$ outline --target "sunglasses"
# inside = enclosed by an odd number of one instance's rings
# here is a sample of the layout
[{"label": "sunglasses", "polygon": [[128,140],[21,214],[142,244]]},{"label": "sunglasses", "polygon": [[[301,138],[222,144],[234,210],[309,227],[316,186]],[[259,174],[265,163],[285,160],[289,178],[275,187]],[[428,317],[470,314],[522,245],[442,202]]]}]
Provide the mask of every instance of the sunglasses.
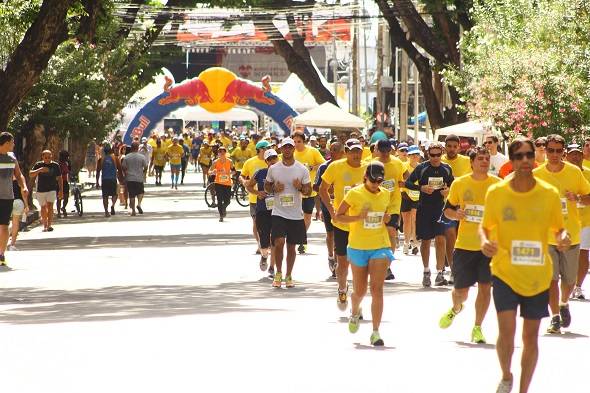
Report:
[{"label": "sunglasses", "polygon": [[531,151],[527,152],[522,152],[514,153],[513,158],[518,161],[522,160],[526,157],[528,159],[534,159],[535,157],[535,153]]},{"label": "sunglasses", "polygon": [[547,146],[543,143],[539,143],[534,145],[537,147],[543,147]]},{"label": "sunglasses", "polygon": [[383,181],[383,179],[372,179],[371,177],[367,177],[370,182],[376,184],[381,184]]},{"label": "sunglasses", "polygon": [[429,154],[429,156],[434,158],[441,157],[442,155],[442,153],[437,153],[435,154]]},{"label": "sunglasses", "polygon": [[558,149],[550,148],[546,148],[547,152],[551,154],[556,153],[561,154],[565,151],[564,150],[563,148]]}]

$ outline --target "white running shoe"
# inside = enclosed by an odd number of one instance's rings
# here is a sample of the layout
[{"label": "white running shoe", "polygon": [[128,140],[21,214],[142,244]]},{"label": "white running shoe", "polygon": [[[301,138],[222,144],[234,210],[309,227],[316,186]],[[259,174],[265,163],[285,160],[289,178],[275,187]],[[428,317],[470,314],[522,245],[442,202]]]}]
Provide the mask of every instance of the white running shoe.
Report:
[{"label": "white running shoe", "polygon": [[404,255],[408,255],[409,253],[409,246],[410,248],[409,244],[404,242],[403,249],[403,253]]},{"label": "white running shoe", "polygon": [[16,246],[12,245],[9,245],[7,249],[9,251],[18,251],[18,248],[17,250]]}]

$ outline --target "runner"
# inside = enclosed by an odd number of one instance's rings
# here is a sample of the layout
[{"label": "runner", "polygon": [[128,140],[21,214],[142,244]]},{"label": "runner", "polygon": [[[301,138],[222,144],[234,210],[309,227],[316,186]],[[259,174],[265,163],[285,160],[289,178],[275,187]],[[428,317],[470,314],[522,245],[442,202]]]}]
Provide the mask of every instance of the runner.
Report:
[{"label": "runner", "polygon": [[475,304],[475,323],[471,335],[471,341],[475,343],[486,343],[481,327],[490,303],[491,291],[491,275],[489,265],[490,259],[482,254],[479,236],[479,227],[483,214],[483,208],[486,193],[489,187],[501,180],[497,177],[488,175],[490,163],[490,153],[484,148],[480,147],[470,152],[470,157],[472,173],[455,179],[450,188],[449,194],[444,211],[445,216],[451,220],[460,221],[459,231],[454,251],[454,262],[452,270],[455,281],[452,293],[452,308],[440,318],[439,326],[444,329],[448,328],[452,323],[456,315],[463,310],[463,303],[467,300],[469,288],[477,283],[478,292]]},{"label": "runner", "polygon": [[[563,161],[565,149],[565,140],[561,135],[552,134],[547,137],[546,153],[548,159],[546,163],[533,170],[533,175],[557,188],[561,202],[561,212],[564,217],[565,227],[571,238],[571,247],[567,250],[559,251],[557,242],[549,238],[549,253],[553,262],[553,277],[549,294],[549,303],[552,314],[551,323],[546,332],[551,333],[560,333],[560,327],[569,327],[571,320],[571,315],[568,302],[574,288],[577,279],[580,250],[580,221],[577,203],[585,205],[590,204],[590,185],[583,175],[580,169],[573,165]],[[561,277],[561,289],[559,283]]]},{"label": "runner", "polygon": [[[239,176],[246,161],[251,158],[255,155],[252,151],[248,149],[249,140],[244,138],[240,140],[239,147],[233,150],[230,156],[235,166],[237,172]],[[261,141],[266,142],[267,146],[269,142]]]},{"label": "runner", "polygon": [[155,186],[162,186],[162,174],[167,161],[166,154],[166,148],[162,144],[161,140],[158,138],[156,141],[156,147],[153,149],[150,166],[154,167],[155,175]]},{"label": "runner", "polygon": [[28,194],[28,189],[23,174],[22,174],[17,160],[12,152],[14,148],[14,139],[13,135],[7,132],[1,132],[0,135],[0,266],[6,266],[6,260],[5,256],[9,235],[8,227],[10,222],[10,215],[14,208],[14,200],[13,177],[17,181],[23,194]]},{"label": "runner", "polygon": [[546,144],[547,142],[545,137],[540,137],[535,140],[535,162],[539,165],[541,165],[545,163],[547,159],[545,148],[546,148]]},{"label": "runner", "polygon": [[282,160],[278,162],[269,168],[264,187],[266,192],[274,195],[274,201],[272,215],[272,228],[271,237],[273,245],[273,252],[276,268],[276,272],[273,281],[273,287],[280,288],[282,284],[282,271],[283,249],[286,242],[287,248],[287,268],[285,281],[287,289],[294,287],[292,273],[296,257],[296,252],[295,248],[297,244],[304,244],[306,240],[306,233],[302,207],[302,196],[309,196],[312,191],[309,170],[302,164],[296,161],[294,157],[295,143],[292,138],[288,137],[281,142]]},{"label": "runner", "polygon": [[559,196],[554,187],[540,180],[536,180],[532,173],[535,156],[533,141],[518,138],[511,143],[508,150],[514,169],[514,176],[493,186],[488,190],[485,201],[483,218],[480,231],[481,249],[484,255],[491,258],[491,267],[494,301],[497,313],[499,332],[496,348],[502,373],[502,378],[497,388],[497,393],[508,393],[512,390],[513,378],[511,367],[516,327],[516,312],[520,305],[520,314],[523,319],[522,336],[523,340],[519,389],[520,393],[526,393],[532,379],[538,356],[538,335],[541,318],[548,316],[547,310],[552,272],[552,265],[549,258],[548,241],[557,238],[556,243],[560,250],[568,250],[571,243],[566,230],[561,212]]},{"label": "runner", "polygon": [[41,219],[43,226],[43,232],[49,232],[53,231],[52,223],[53,219],[53,204],[57,198],[63,199],[63,181],[59,164],[52,160],[52,152],[49,150],[44,150],[41,155],[42,160],[35,163],[29,173],[32,179],[37,179],[36,198],[39,203],[41,211]]},{"label": "runner", "polygon": [[[325,160],[318,150],[305,144],[306,139],[305,134],[301,131],[297,131],[293,133],[292,138],[295,143],[295,149],[294,158],[299,162],[306,166],[310,173],[311,178],[315,179],[316,174],[319,167]],[[303,198],[302,205],[304,216],[305,227],[307,232],[311,223],[313,210],[315,205],[315,200],[316,192],[312,191],[311,195]],[[304,253],[306,250],[307,239],[306,242],[299,245],[298,250],[299,253]]]},{"label": "runner", "polygon": [[584,141],[583,154],[583,166],[589,168],[590,168],[590,137],[586,137]]},{"label": "runner", "polygon": [[[345,222],[340,222],[335,220],[336,212],[339,208],[347,193],[354,187],[363,183],[363,179],[365,174],[365,168],[361,161],[362,157],[362,146],[358,139],[348,139],[344,146],[346,158],[332,163],[328,167],[323,175],[319,190],[321,199],[324,205],[328,210],[329,216],[332,217],[332,223],[334,227],[334,237],[335,251],[337,263],[336,268],[336,276],[338,283],[337,307],[342,311],[346,310],[348,303],[348,288],[347,279],[349,267],[349,262],[347,258],[347,249],[349,241],[349,225]],[[329,191],[331,187],[333,190],[334,198],[332,203]]]},{"label": "runner", "polygon": [[337,222],[349,224],[350,231],[347,255],[351,263],[353,279],[353,285],[351,315],[349,319],[349,331],[354,334],[359,330],[362,313],[360,305],[367,291],[368,279],[370,275],[371,309],[372,322],[373,330],[369,340],[373,346],[384,346],[384,341],[380,338],[379,329],[383,311],[383,286],[389,264],[394,258],[391,248],[390,238],[385,224],[392,220],[388,213],[391,203],[391,197],[389,191],[379,186],[384,181],[385,173],[385,166],[380,162],[372,162],[366,168],[364,179],[364,184],[355,187],[348,192],[339,206],[335,217]]},{"label": "runner", "polygon": [[[326,232],[326,244],[328,251],[328,265],[332,274],[332,278],[336,278],[336,261],[334,255],[334,227],[332,223],[332,218],[328,208],[322,200],[320,207],[322,214],[322,218]],[[319,166],[314,183],[313,188],[316,193],[317,191],[321,201],[320,187],[322,182],[322,177],[326,170],[330,164],[341,159],[344,155],[343,145],[339,142],[335,142],[330,145],[329,160]],[[328,192],[330,201],[334,199],[334,191],[333,187],[329,187]]]},{"label": "runner", "polygon": [[231,201],[231,197],[232,177],[235,171],[235,169],[232,161],[226,157],[227,149],[224,145],[220,145],[218,151],[218,158],[213,162],[212,167],[211,175],[215,177],[214,181],[215,183],[215,191],[217,199],[217,204],[219,215],[219,222],[223,222],[225,217],[227,216],[227,207]]},{"label": "runner", "polygon": [[181,180],[180,184],[183,185],[190,156],[190,150],[188,146],[183,139],[179,138],[179,144],[182,148],[183,149],[183,153],[181,157]]},{"label": "runner", "polygon": [[[403,253],[406,255],[412,254],[417,256],[418,250],[416,235],[416,213],[420,192],[413,190],[408,190],[404,185],[401,193],[402,198],[400,210],[402,218],[404,238]],[[410,176],[420,162],[420,149],[415,145],[411,145],[408,150],[408,164],[406,168]]]},{"label": "runner", "polygon": [[[96,174],[96,187],[101,189],[105,217],[109,217],[111,215],[115,215],[115,205],[118,197],[117,190],[117,179],[119,178],[118,173],[120,170],[120,164],[111,147],[108,143],[105,143],[103,147],[103,156],[98,160]],[[108,203],[109,196],[113,200],[109,214]],[[102,173],[102,188],[99,182]]]},{"label": "runner", "polygon": [[497,176],[501,167],[508,161],[507,157],[498,151],[499,140],[497,136],[493,135],[488,135],[485,139],[485,146],[490,153],[490,158],[491,162],[490,167],[490,174]]},{"label": "runner", "polygon": [[149,144],[147,138],[143,137],[141,140],[141,144],[139,146],[139,153],[143,155],[146,163],[148,163],[148,168],[144,171],[143,180],[145,184],[145,181],[146,183],[149,166],[149,164],[151,161],[153,150],[152,146]]},{"label": "runner", "polygon": [[133,142],[131,146],[131,152],[126,157],[122,164],[122,170],[125,177],[126,183],[128,189],[130,201],[130,206],[132,210],[131,216],[136,216],[136,196],[137,198],[137,211],[139,214],[143,214],[143,210],[141,206],[144,194],[144,174],[147,169],[148,165],[144,155],[139,152],[139,145],[137,142]]},{"label": "runner", "polygon": [[201,135],[197,133],[192,139],[191,150],[191,160],[194,167],[194,172],[197,172],[199,167],[198,162],[199,155],[201,147],[203,143],[203,139]]},{"label": "runner", "polygon": [[206,188],[208,179],[209,168],[210,168],[213,157],[213,152],[212,148],[207,140],[205,139],[202,144],[199,154],[198,161],[201,168],[203,179],[203,188]]},{"label": "runner", "polygon": [[171,179],[171,189],[178,189],[178,184],[180,171],[182,166],[182,157],[184,154],[184,149],[179,145],[178,141],[178,137],[174,136],[172,139],[172,143],[166,151],[166,156],[170,163]]},{"label": "runner", "polygon": [[421,240],[420,249],[424,270],[422,284],[426,287],[431,286],[431,274],[429,266],[430,248],[431,240],[435,239],[436,261],[437,275],[435,281],[436,286],[448,285],[443,273],[446,252],[445,247],[446,241],[444,235],[445,226],[440,221],[444,205],[444,200],[448,194],[448,188],[454,180],[450,166],[441,162],[443,147],[439,142],[429,144],[428,150],[429,160],[418,165],[406,181],[406,189],[420,191],[420,194],[416,217],[416,231],[417,239]]}]

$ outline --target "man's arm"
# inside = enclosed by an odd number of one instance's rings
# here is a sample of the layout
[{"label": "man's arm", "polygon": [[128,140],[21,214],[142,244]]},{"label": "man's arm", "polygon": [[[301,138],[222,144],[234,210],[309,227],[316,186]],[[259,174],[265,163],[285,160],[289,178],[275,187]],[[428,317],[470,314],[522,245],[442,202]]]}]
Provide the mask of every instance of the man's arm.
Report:
[{"label": "man's arm", "polygon": [[15,177],[21,189],[21,194],[24,190],[28,196],[28,188],[24,177],[20,169],[18,162],[16,162],[14,171],[15,173]]},{"label": "man's arm", "polygon": [[47,173],[49,170],[50,169],[44,166],[43,166],[36,169],[31,169],[29,175],[33,178],[37,177],[40,173]]},{"label": "man's arm", "polygon": [[324,180],[322,180],[320,184],[319,191],[319,195],[322,203],[325,205],[329,212],[332,217],[336,216],[335,215],[335,212],[331,202],[329,193],[329,189],[331,185]]},{"label": "man's arm", "polygon": [[405,182],[405,186],[407,189],[416,191],[420,191],[421,187],[421,186],[414,183],[419,180],[418,173],[421,169],[419,164],[406,180]]}]

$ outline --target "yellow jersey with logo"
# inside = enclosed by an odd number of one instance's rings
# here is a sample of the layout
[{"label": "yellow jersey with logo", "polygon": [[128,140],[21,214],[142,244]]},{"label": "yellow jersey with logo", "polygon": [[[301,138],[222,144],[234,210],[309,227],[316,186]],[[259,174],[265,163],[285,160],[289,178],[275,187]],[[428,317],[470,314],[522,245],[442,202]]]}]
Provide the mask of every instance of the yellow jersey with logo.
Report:
[{"label": "yellow jersey with logo", "polygon": [[452,172],[453,177],[457,178],[468,174],[472,173],[471,162],[469,157],[461,155],[457,155],[454,159],[449,159],[445,153],[441,158],[441,161],[451,166]]},{"label": "yellow jersey with logo", "polygon": [[211,165],[213,151],[212,153],[212,147],[203,145],[200,150],[198,160],[199,164],[207,166]]},{"label": "yellow jersey with logo", "polygon": [[517,293],[523,296],[533,296],[542,292],[549,288],[553,272],[552,260],[548,253],[549,240],[555,239],[555,233],[564,227],[564,221],[560,206],[559,195],[555,187],[541,180],[537,180],[533,189],[527,192],[517,192],[512,189],[509,178],[490,186],[485,199],[482,227],[489,231],[489,239],[498,243],[498,252],[491,260],[491,272],[507,284]]},{"label": "yellow jersey with logo", "polygon": [[[294,155],[295,160],[306,166],[310,173],[310,178],[314,180],[316,175],[318,166],[326,161],[318,150],[309,146],[305,146],[304,150],[300,152],[300,151],[295,150]],[[313,197],[317,195],[317,194],[314,190],[309,197]],[[314,168],[312,171],[312,167]]]},{"label": "yellow jersey with logo", "polygon": [[344,202],[349,205],[348,215],[353,216],[359,215],[363,210],[368,209],[368,214],[366,218],[349,224],[350,228],[349,235],[349,247],[360,250],[373,250],[392,247],[384,219],[384,215],[387,211],[389,207],[391,198],[388,191],[380,186],[378,193],[372,193],[362,184],[349,191],[344,198]]},{"label": "yellow jersey with logo", "polygon": [[399,187],[399,183],[404,181],[403,175],[406,170],[403,162],[396,157],[391,157],[389,162],[385,163],[377,159],[372,161],[379,161],[384,165],[385,173],[384,180],[381,186],[390,192],[391,202],[387,214],[400,214],[401,204],[401,188]]},{"label": "yellow jersey with logo", "polygon": [[[257,154],[253,157],[252,157],[245,162],[242,167],[241,174],[244,178],[252,178],[256,172],[260,169],[267,168],[268,166],[265,160],[259,158]],[[256,194],[249,193],[249,204],[257,204],[257,198]]]},{"label": "yellow jersey with logo", "polygon": [[[588,227],[590,227],[590,205],[584,205],[580,203],[577,203],[580,220],[581,228]],[[585,167],[582,168],[582,173],[585,178],[589,183],[590,181],[590,169]]]},{"label": "yellow jersey with logo", "polygon": [[158,166],[161,167],[165,166],[167,161],[166,156],[166,154],[167,148],[163,147],[165,146],[160,145],[160,147],[155,147],[152,152],[154,166]]},{"label": "yellow jersey with logo", "polygon": [[247,148],[242,150],[240,146],[232,151],[230,155],[234,163],[235,167],[236,170],[241,171],[246,161],[253,156],[251,150],[247,149]]},{"label": "yellow jersey with logo", "polygon": [[172,145],[167,149],[167,153],[166,153],[169,158],[171,166],[172,165],[181,165],[182,156],[184,155],[184,150],[182,146],[178,145]]}]

